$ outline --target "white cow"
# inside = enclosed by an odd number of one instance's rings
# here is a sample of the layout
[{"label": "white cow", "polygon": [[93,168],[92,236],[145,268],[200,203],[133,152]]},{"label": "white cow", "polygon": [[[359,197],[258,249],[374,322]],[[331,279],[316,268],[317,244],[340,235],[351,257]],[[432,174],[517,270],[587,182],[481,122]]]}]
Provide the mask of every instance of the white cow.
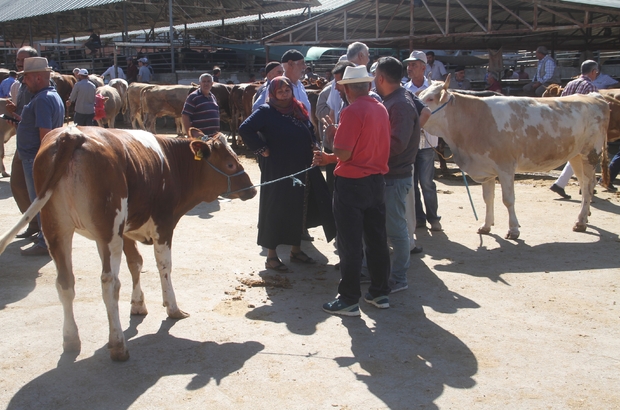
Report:
[{"label": "white cow", "polygon": [[519,225],[515,211],[514,172],[531,172],[550,171],[569,160],[581,185],[582,197],[581,209],[573,231],[585,231],[594,184],[595,169],[605,141],[610,115],[608,104],[598,94],[580,95],[558,98],[536,98],[499,96],[482,98],[454,93],[447,89],[449,78],[444,82],[433,82],[431,86],[418,95],[434,113],[424,126],[429,132],[445,139],[454,154],[454,159],[458,166],[476,181],[482,183],[486,212],[485,222],[477,232],[481,234],[489,233],[494,222],[494,199],[495,177],[499,178],[502,190],[502,197],[509,214],[509,230],[505,238],[514,239],[519,237]]}]

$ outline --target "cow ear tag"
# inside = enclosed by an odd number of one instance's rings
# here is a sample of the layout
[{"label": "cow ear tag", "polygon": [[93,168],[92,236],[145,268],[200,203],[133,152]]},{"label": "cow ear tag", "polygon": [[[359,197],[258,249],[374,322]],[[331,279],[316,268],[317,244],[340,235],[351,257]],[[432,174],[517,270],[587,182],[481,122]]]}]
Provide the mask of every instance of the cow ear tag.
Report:
[{"label": "cow ear tag", "polygon": [[195,152],[194,159],[197,161],[199,161],[203,159],[203,154],[202,150],[198,150]]}]

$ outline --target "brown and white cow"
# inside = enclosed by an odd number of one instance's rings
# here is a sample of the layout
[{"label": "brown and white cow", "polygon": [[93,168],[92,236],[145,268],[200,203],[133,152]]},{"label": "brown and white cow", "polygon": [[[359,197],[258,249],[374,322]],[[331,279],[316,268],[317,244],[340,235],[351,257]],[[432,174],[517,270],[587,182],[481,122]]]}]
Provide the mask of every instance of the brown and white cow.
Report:
[{"label": "brown and white cow", "polygon": [[[10,140],[10,138],[16,134],[16,127],[12,125],[6,120],[0,120],[0,170],[2,177],[8,177],[9,175],[6,171],[5,166],[3,161],[5,154],[4,144]],[[11,116],[11,114],[6,110],[6,106],[7,98],[0,98],[0,114],[5,114]]]},{"label": "brown and white cow", "polygon": [[119,317],[118,302],[120,283],[118,276],[122,254],[125,254],[133,282],[131,315],[146,315],[147,310],[140,284],[142,261],[136,242],[153,245],[162,287],[163,301],[169,317],[178,319],[189,316],[178,307],[171,281],[171,247],[174,228],[182,216],[202,201],[215,201],[219,195],[227,193],[229,198],[251,199],[257,193],[234,152],[230,148],[221,134],[207,141],[186,139],[162,138],[141,130],[104,129],[97,127],[67,127],[51,131],[45,138],[34,163],[34,178],[38,197],[17,225],[0,239],[0,254],[24,225],[40,211],[42,228],[58,273],[57,287],[64,311],[63,346],[65,351],[80,351],[81,344],[73,312],[75,278],[72,271],[71,254],[72,235],[76,232],[96,241],[103,267],[101,276],[103,297],[109,320],[109,347],[112,360],[126,361],[129,356]]},{"label": "brown and white cow", "polygon": [[131,123],[133,129],[145,129],[142,115],[141,104],[141,91],[147,88],[154,87],[154,85],[145,83],[133,82],[128,87],[122,111],[125,117],[125,123]]},{"label": "brown and white cow", "polygon": [[115,124],[116,116],[121,112],[122,108],[122,101],[120,96],[116,88],[107,85],[96,88],[96,93],[99,94],[105,98],[105,117],[96,121],[102,127],[107,123],[107,128],[114,128]]},{"label": "brown and white cow", "polygon": [[581,209],[573,231],[585,231],[594,184],[595,169],[605,141],[609,117],[609,107],[604,99],[595,95],[577,95],[559,98],[506,97],[502,96],[481,98],[453,93],[447,89],[448,80],[444,82],[433,82],[430,87],[422,91],[419,96],[434,112],[424,127],[428,131],[445,139],[451,148],[456,164],[476,181],[482,183],[486,212],[485,222],[477,232],[483,234],[489,233],[494,222],[494,200],[495,178],[499,178],[502,189],[502,197],[509,214],[509,230],[506,237],[515,240],[519,235],[519,226],[514,207],[514,172],[531,172],[552,170],[569,160],[581,185],[582,197]]},{"label": "brown and white cow", "polygon": [[156,133],[156,119],[165,116],[170,116],[174,118],[177,130],[177,135],[184,135],[186,130],[183,130],[183,126],[181,120],[183,107],[187,98],[188,94],[197,89],[192,85],[158,85],[141,90],[140,103],[145,129],[150,132]]}]

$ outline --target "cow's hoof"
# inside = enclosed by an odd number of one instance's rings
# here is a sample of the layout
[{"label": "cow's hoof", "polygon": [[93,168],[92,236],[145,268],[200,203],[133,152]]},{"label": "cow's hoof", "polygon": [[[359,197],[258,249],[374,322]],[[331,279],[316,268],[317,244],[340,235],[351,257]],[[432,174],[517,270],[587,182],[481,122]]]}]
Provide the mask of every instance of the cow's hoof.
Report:
[{"label": "cow's hoof", "polygon": [[129,353],[127,349],[123,348],[118,348],[120,349],[111,349],[110,352],[110,356],[113,361],[117,361],[121,362],[126,361],[129,359]]},{"label": "cow's hoof", "polygon": [[484,227],[480,227],[477,232],[479,234],[485,234],[485,235],[490,233],[491,232],[491,228],[490,227],[486,227],[482,226]]},{"label": "cow's hoof", "polygon": [[148,314],[148,310],[144,304],[132,303],[131,306],[131,310],[130,314],[133,315],[145,316]]},{"label": "cow's hoof", "polygon": [[514,232],[508,231],[508,232],[505,237],[505,239],[514,240],[518,239],[520,234],[520,232]]},{"label": "cow's hoof", "polygon": [[4,171],[2,173],[2,177],[10,177],[10,174]]},{"label": "cow's hoof", "polygon": [[574,227],[573,226],[573,231],[578,232],[585,232],[587,227],[587,225],[583,224],[576,223]]},{"label": "cow's hoof", "polygon": [[172,319],[182,319],[186,318],[190,316],[189,314],[179,309],[180,310],[173,311],[169,311],[168,313],[168,317]]}]

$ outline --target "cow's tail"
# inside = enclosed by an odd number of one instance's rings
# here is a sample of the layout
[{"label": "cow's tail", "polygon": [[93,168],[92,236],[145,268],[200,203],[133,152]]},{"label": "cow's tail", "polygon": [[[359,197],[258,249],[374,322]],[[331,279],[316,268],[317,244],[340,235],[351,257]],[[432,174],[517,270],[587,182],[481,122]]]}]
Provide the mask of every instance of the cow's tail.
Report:
[{"label": "cow's tail", "polygon": [[8,245],[15,237],[21,229],[27,225],[40,211],[50,199],[56,186],[68,168],[74,152],[77,149],[86,142],[86,137],[75,128],[68,128],[68,132],[61,135],[56,141],[57,149],[53,159],[51,172],[47,174],[46,178],[40,190],[40,193],[15,226],[0,237],[0,254],[2,254]]}]

